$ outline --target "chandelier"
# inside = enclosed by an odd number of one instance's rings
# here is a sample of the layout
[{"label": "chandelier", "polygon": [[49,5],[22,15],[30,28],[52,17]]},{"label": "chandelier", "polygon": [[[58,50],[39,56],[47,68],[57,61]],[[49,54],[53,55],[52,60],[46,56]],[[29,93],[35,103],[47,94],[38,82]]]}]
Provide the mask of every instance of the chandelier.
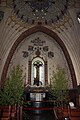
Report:
[{"label": "chandelier", "polygon": [[53,23],[63,17],[64,14],[66,13],[68,4],[68,0],[13,0],[13,4],[14,12],[17,16],[19,18],[26,22],[31,23],[29,24],[39,23],[37,24],[42,23],[49,24]]}]

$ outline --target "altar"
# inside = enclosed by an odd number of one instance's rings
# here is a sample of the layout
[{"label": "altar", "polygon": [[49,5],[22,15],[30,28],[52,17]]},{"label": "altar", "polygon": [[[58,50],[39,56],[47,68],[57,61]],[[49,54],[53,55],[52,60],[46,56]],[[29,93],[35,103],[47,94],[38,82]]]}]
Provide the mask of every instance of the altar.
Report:
[{"label": "altar", "polygon": [[30,107],[35,110],[31,110],[32,113],[39,114],[45,112],[45,110],[38,110],[39,107],[41,109],[46,107],[47,106],[47,102],[45,102],[46,100],[46,95],[48,92],[48,88],[45,86],[29,85],[27,85],[25,89],[25,95],[24,93],[25,97],[25,102],[30,102],[31,104],[32,105]]},{"label": "altar", "polygon": [[28,85],[25,89],[25,95],[27,95],[28,94],[30,98],[31,101],[41,101],[45,100],[46,94],[48,91],[48,87],[44,86],[38,86],[32,85],[34,86]]}]

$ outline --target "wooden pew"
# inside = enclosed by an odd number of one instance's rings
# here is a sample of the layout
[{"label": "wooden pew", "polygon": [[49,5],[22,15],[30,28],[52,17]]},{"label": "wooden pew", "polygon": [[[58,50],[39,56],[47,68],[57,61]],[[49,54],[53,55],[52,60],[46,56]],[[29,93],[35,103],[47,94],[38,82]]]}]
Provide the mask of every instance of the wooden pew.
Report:
[{"label": "wooden pew", "polygon": [[1,116],[1,120],[10,120],[11,107],[12,106],[5,106],[1,108],[2,111]]},{"label": "wooden pew", "polygon": [[68,110],[69,112],[69,116],[70,120],[80,120],[80,108],[72,109],[69,108]]},{"label": "wooden pew", "polygon": [[70,120],[80,120],[80,117],[70,117],[69,116]]},{"label": "wooden pew", "polygon": [[11,107],[11,120],[15,120],[16,118],[17,106],[15,105]]}]

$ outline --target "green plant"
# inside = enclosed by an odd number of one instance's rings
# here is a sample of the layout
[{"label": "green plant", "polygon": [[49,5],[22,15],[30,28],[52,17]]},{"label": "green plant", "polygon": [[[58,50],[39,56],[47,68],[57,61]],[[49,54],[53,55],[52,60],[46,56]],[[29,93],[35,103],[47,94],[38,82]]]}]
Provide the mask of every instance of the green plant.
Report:
[{"label": "green plant", "polygon": [[18,66],[14,67],[10,74],[10,76],[6,79],[3,90],[0,91],[1,92],[0,99],[0,105],[8,105],[21,104],[23,97],[22,98],[24,90],[23,84],[23,80],[24,78],[22,74],[23,74],[23,72],[20,66],[21,65],[16,65]]},{"label": "green plant", "polygon": [[64,101],[66,105],[68,101],[68,92],[69,94],[68,85],[68,81],[66,77],[66,75],[64,69],[60,68],[57,68],[56,72],[53,72],[52,76],[50,80],[51,80],[51,83],[49,91],[50,95],[50,99],[57,101],[58,105],[62,105]]}]

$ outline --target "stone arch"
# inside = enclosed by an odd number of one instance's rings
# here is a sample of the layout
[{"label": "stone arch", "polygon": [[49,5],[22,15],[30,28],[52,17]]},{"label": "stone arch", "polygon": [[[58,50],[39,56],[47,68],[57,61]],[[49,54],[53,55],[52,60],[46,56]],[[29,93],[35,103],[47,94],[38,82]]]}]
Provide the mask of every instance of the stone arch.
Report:
[{"label": "stone arch", "polygon": [[55,40],[60,46],[64,54],[68,64],[70,71],[70,72],[72,79],[73,88],[75,88],[77,85],[76,75],[75,74],[74,69],[70,56],[66,47],[62,40],[60,39],[56,33],[49,29],[41,25],[37,25],[37,26],[31,28],[22,33],[15,42],[12,47],[9,53],[4,66],[1,78],[1,86],[3,86],[7,73],[8,68],[12,57],[16,49],[20,42],[24,40],[24,38],[25,38],[34,33],[38,32],[42,32],[50,36],[55,39]]}]

